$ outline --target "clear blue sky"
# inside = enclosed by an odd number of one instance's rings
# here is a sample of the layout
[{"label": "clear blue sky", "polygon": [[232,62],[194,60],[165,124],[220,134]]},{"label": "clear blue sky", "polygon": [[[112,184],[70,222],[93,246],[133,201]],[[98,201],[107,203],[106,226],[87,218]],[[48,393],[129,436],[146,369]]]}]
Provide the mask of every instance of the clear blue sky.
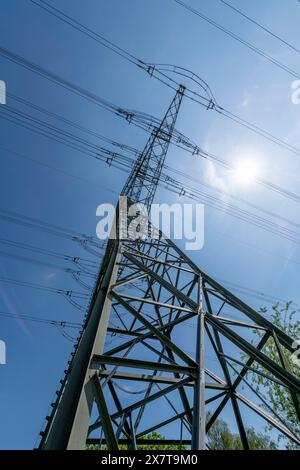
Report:
[{"label": "clear blue sky", "polygon": [[[292,77],[175,4],[172,0],[50,0],[52,4],[146,61],[176,64],[193,70],[208,82],[220,104],[286,140],[300,148],[300,106],[293,105],[290,98]],[[103,202],[115,202],[126,177],[124,173],[88,158],[58,143],[0,119],[0,175],[1,207],[84,233],[95,235],[97,206]],[[26,0],[0,0],[2,46],[116,104],[162,117],[173,96],[172,91],[86,37]],[[7,343],[7,365],[0,367],[1,382],[0,397],[0,447],[4,449],[32,448],[36,439],[73,345],[55,327],[1,318],[0,338]],[[203,250],[189,254],[210,275],[300,304],[299,284],[300,249],[298,245],[215,210],[205,207],[205,244]],[[298,157],[227,120],[188,101],[184,101],[176,127],[207,150],[218,155],[232,163],[250,156],[260,161],[262,177],[299,194],[300,161]],[[8,91],[110,138],[142,149],[147,139],[146,133],[101,110],[91,103],[0,57],[0,79],[5,80]],[[201,159],[170,147],[167,163],[208,182],[213,182],[235,195],[298,223],[299,208],[297,204],[276,195],[256,184],[239,185],[218,167],[213,173]],[[25,313],[46,318],[80,321],[83,314],[58,295],[0,282],[0,310],[20,314]],[[219,0],[190,1],[190,4],[300,72],[299,57],[221,4]],[[299,48],[300,5],[297,1],[253,0],[242,5],[245,11],[294,44]],[[44,266],[38,266],[1,256],[0,276],[38,283],[50,287],[82,291],[69,274]],[[75,243],[0,220],[1,237],[42,247],[73,256],[90,256]],[[160,189],[155,201],[176,201],[178,197]],[[266,302],[246,296],[248,302],[257,307]],[[23,251],[1,247],[0,251],[24,255]],[[29,113],[33,112],[8,99],[8,104]],[[67,128],[49,118],[50,123]],[[34,116],[46,119],[35,111]]]}]

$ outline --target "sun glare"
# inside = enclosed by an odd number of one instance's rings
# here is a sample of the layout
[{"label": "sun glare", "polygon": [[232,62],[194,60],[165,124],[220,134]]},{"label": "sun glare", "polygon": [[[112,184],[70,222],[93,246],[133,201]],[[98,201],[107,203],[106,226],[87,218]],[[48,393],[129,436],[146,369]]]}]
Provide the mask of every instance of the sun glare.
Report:
[{"label": "sun glare", "polygon": [[243,184],[247,184],[252,182],[255,178],[259,176],[259,172],[260,168],[259,167],[258,162],[252,159],[245,159],[237,162],[235,166],[234,172],[234,176],[237,182]]}]

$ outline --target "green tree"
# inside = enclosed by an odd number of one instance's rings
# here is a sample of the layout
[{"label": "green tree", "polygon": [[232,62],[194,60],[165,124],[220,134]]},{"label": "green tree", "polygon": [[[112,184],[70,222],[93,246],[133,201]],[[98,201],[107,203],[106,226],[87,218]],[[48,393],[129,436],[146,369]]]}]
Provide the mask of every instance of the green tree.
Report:
[{"label": "green tree", "polygon": [[[188,448],[184,445],[179,445],[181,444],[177,445],[139,445],[138,444],[137,449],[142,450],[185,450]],[[165,440],[165,437],[158,433],[154,432],[142,437],[142,439],[155,439],[163,441]]]},{"label": "green tree", "polygon": [[[154,445],[150,444],[148,445],[144,444],[142,445],[137,445],[137,450],[185,450],[188,448],[184,445]],[[153,432],[141,437],[141,439],[150,440],[154,440],[154,439],[163,441],[166,438],[159,433]],[[107,450],[107,446],[105,445],[89,445],[86,450]],[[119,446],[119,450],[128,450],[128,445],[120,444]]]},{"label": "green tree", "polygon": [[[284,422],[296,435],[300,435],[300,424],[295,411],[294,405],[289,392],[287,389],[272,381],[252,372],[248,376],[251,380],[252,384],[256,390],[270,405],[272,409],[276,410],[276,414],[280,416]],[[279,304],[273,305],[271,313],[271,319],[272,323],[288,334],[291,337],[296,340],[300,340],[300,321],[294,319],[297,311],[292,308],[292,302],[288,302],[282,309]],[[294,354],[284,348],[284,353],[290,370],[294,375],[300,379],[300,366],[299,362]],[[280,359],[274,339],[270,338],[263,349],[264,353],[275,362],[281,365]],[[290,442],[286,443],[287,448],[298,448],[297,445]],[[267,313],[268,309],[264,307],[259,312],[263,314]],[[254,330],[258,336],[262,337],[264,333],[260,331]],[[255,367],[259,372],[264,370],[259,364]],[[262,405],[269,413],[271,411],[267,406]],[[279,436],[279,442],[284,436]],[[266,428],[271,430],[271,425]]]},{"label": "green tree", "polygon": [[[231,432],[229,426],[225,421],[221,419],[217,419],[211,427],[208,436],[208,445],[211,450],[242,450],[243,448],[241,440],[239,435]],[[270,437],[261,433],[256,433],[253,427],[246,427],[246,432],[250,449],[253,450],[272,450],[276,449],[276,445],[270,438]]]},{"label": "green tree", "polygon": [[[231,433],[228,424],[224,421],[220,419],[217,419],[210,429],[208,436],[208,445],[211,450],[242,450],[243,448],[240,438],[238,434]],[[256,433],[252,427],[248,427],[246,430],[249,443],[250,449],[255,450],[263,450],[276,449],[275,443],[267,436],[260,433]],[[137,445],[138,450],[185,450],[188,448],[184,445]],[[155,439],[163,441],[166,438],[159,433],[153,432],[141,438],[146,439]],[[89,450],[107,450],[107,445],[91,445],[86,448]],[[119,446],[119,450],[128,450],[128,446],[123,444]]]}]

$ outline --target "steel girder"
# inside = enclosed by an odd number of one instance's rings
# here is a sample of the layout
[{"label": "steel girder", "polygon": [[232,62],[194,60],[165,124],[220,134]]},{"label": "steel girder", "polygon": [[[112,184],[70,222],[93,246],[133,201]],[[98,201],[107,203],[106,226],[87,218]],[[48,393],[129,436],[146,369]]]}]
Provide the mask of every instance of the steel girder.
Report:
[{"label": "steel girder", "polygon": [[[260,374],[289,393],[295,408],[295,414],[299,416],[299,403],[300,382],[288,369],[288,356],[292,351],[293,339],[206,274],[173,242],[159,233],[159,238],[131,240],[109,240],[80,338],[68,367],[42,436],[39,449],[84,449],[88,443],[105,444],[110,449],[116,449],[119,444],[125,443],[132,449],[145,441],[144,435],[162,429],[168,443],[184,443],[194,449],[204,449],[207,444],[207,435],[218,418],[225,418],[233,428],[235,422],[244,448],[249,449],[247,431],[251,416],[259,418],[280,432],[283,436],[299,445],[300,438],[269,404],[264,396],[251,387],[248,379],[250,374]],[[182,98],[184,89],[180,86],[159,128],[153,133],[130,175],[122,193],[130,197],[130,202],[142,202],[149,208],[154,196]],[[265,354],[264,348],[272,340],[278,350],[278,360],[273,361]],[[153,439],[157,445],[165,442]]]},{"label": "steel girder", "polygon": [[[118,242],[115,251],[114,265],[105,295],[110,311],[106,322],[100,322],[94,337],[102,339],[102,345],[93,347],[81,392],[88,404],[89,422],[83,427],[73,420],[71,428],[77,437],[74,445],[70,439],[67,448],[81,448],[90,443],[103,443],[112,449],[119,443],[128,442],[133,449],[145,434],[162,428],[168,442],[189,442],[193,449],[205,448],[206,436],[215,420],[222,417],[226,408],[225,419],[232,413],[244,448],[248,449],[247,427],[251,422],[245,407],[276,429],[288,439],[300,445],[300,439],[276,414],[276,410],[265,411],[264,398],[246,386],[248,374],[264,374],[271,381],[291,392],[296,410],[300,389],[300,382],[287,368],[287,354],[290,349],[291,339],[278,329],[274,338],[275,327],[262,316],[214,281],[200,269],[170,240],[162,238],[154,240],[130,240]],[[273,361],[263,352],[267,341],[276,341],[278,348],[278,361]],[[93,401],[96,405],[97,415],[92,408]],[[119,269],[120,275],[112,275]],[[98,296],[103,291],[100,285]],[[209,410],[209,419],[204,418]],[[113,327],[113,336],[109,331]]]},{"label": "steel girder", "polygon": [[155,128],[152,132],[141,155],[137,159],[134,165],[121,194],[128,197],[134,203],[143,203],[149,210],[153,200],[161,174],[167,152],[171,139],[182,100],[185,88],[180,86],[165,115],[159,127]]}]

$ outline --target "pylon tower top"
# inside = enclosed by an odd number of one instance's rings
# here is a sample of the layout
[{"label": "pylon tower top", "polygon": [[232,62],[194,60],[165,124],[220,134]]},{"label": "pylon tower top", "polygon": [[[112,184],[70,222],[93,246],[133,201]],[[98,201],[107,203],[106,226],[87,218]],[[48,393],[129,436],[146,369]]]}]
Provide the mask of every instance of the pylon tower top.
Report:
[{"label": "pylon tower top", "polygon": [[143,203],[149,211],[154,198],[164,164],[168,148],[170,143],[180,107],[184,93],[185,87],[181,85],[177,91],[164,117],[159,126],[153,130],[149,138],[143,151],[137,159],[127,180],[120,194],[126,196],[134,203]]}]

